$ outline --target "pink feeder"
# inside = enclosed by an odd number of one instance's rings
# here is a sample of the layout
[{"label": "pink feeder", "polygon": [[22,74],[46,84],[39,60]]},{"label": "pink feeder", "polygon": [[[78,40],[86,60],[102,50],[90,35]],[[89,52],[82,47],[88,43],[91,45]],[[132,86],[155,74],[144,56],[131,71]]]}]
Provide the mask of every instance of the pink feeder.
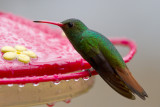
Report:
[{"label": "pink feeder", "polygon": [[[42,25],[36,24],[29,20],[11,14],[0,12],[0,46],[1,50],[0,67],[0,94],[1,92],[0,101],[0,106],[4,106],[29,105],[34,105],[55,102],[60,101],[70,102],[70,100],[66,100],[83,93],[87,90],[92,87],[95,79],[93,75],[97,75],[96,71],[91,71],[92,77],[89,77],[89,73],[84,69],[88,69],[91,67],[74,49],[66,37],[62,36],[63,32],[57,29],[53,29],[46,25]],[[116,45],[123,45],[129,47],[130,50],[128,54],[123,58],[126,63],[130,61],[134,55],[136,51],[136,47],[134,42],[130,40],[123,38],[111,38],[111,42]],[[7,103],[4,98],[4,97],[7,97]],[[81,87],[80,84],[85,86],[87,87]]]}]

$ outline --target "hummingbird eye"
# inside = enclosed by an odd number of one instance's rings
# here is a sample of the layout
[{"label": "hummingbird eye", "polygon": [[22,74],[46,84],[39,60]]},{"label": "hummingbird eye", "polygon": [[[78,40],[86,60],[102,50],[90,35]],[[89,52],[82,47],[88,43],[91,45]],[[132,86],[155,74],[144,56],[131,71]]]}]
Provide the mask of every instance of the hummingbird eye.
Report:
[{"label": "hummingbird eye", "polygon": [[68,28],[69,26],[70,28],[74,26],[75,25],[71,22],[69,22],[68,24]]}]

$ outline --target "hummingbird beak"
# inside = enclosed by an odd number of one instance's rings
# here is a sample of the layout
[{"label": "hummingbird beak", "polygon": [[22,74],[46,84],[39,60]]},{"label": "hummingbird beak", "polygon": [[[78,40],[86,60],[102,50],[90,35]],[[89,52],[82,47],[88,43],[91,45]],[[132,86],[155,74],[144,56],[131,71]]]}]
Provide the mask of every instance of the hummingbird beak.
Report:
[{"label": "hummingbird beak", "polygon": [[41,23],[46,23],[56,25],[60,27],[64,26],[63,25],[63,24],[59,22],[55,22],[43,21],[34,21],[32,22]]}]

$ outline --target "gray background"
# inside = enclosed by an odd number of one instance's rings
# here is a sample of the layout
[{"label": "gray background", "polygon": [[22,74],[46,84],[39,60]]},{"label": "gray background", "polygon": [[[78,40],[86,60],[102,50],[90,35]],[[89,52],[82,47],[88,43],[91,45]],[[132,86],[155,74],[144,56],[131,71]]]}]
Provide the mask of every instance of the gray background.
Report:
[{"label": "gray background", "polygon": [[[136,55],[132,61],[127,64],[135,77],[147,92],[150,97],[145,101],[143,101],[137,97],[138,98],[134,101],[129,100],[122,97],[111,89],[98,75],[95,85],[88,93],[73,99],[70,104],[66,104],[62,102],[56,104],[56,107],[118,107],[160,107],[160,94],[159,92],[160,88],[159,84],[160,80],[160,65],[159,67],[160,56],[159,52],[160,52],[159,46],[160,36],[160,0],[96,0],[62,0],[0,0],[0,11],[10,12],[33,20],[43,20],[58,21],[62,21],[69,18],[76,18],[80,19],[90,28],[102,33],[108,37],[126,37],[132,39],[136,42],[138,47],[138,51]],[[120,49],[123,55],[123,48]],[[44,105],[40,107],[45,107]]]}]

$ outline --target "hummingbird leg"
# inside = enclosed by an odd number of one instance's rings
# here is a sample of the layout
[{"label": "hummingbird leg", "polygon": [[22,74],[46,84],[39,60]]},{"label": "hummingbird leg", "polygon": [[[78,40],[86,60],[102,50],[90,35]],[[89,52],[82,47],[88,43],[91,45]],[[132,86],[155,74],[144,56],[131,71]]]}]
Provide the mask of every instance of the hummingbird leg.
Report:
[{"label": "hummingbird leg", "polygon": [[89,69],[84,70],[87,71],[89,73],[89,77],[91,77],[92,76],[91,71],[94,71],[94,68],[92,67]]}]

